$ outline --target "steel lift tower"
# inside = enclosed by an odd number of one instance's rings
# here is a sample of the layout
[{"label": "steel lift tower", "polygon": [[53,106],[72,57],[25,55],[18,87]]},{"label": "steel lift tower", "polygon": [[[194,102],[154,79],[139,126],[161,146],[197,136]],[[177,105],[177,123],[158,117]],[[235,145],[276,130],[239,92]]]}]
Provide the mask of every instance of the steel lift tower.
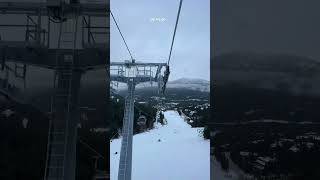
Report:
[{"label": "steel lift tower", "polygon": [[165,85],[168,79],[169,71],[169,67],[167,63],[136,63],[134,60],[130,61],[126,60],[124,63],[120,62],[111,62],[110,67],[110,75],[111,81],[119,82],[122,83],[126,83],[128,87],[128,91],[127,95],[125,99],[125,107],[123,123],[122,134],[123,137],[121,147],[119,167],[118,176],[118,180],[131,180],[132,162],[132,147],[134,116],[134,93],[136,85],[140,83],[144,83],[149,82],[152,84],[154,82],[158,83],[159,93],[165,89]]},{"label": "steel lift tower", "polygon": [[[22,64],[23,76],[24,80],[28,65],[38,66],[54,70],[55,74],[53,85],[54,89],[54,93],[52,97],[52,118],[49,129],[48,135],[47,158],[44,180],[75,180],[76,157],[77,127],[79,116],[79,107],[78,96],[80,87],[80,83],[82,74],[89,70],[94,70],[98,68],[105,68],[109,60],[109,3],[105,0],[103,4],[99,3],[83,3],[78,0],[48,0],[45,2],[36,3],[4,2],[0,2],[0,11],[1,17],[6,16],[13,18],[17,18],[10,22],[0,21],[0,53],[2,70],[8,70],[7,62]],[[9,95],[13,93],[7,87],[1,90],[7,90]],[[16,75],[19,68],[9,70],[14,70]]]}]

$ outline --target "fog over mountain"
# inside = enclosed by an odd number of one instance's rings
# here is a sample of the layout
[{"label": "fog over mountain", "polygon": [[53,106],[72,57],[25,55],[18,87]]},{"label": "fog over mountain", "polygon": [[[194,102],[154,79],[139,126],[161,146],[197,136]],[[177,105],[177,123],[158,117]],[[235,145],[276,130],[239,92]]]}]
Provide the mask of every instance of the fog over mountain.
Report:
[{"label": "fog over mountain", "polygon": [[208,84],[209,82],[208,80],[197,78],[181,78],[176,80],[170,81],[169,80],[169,84],[179,84],[183,83],[188,84]]},{"label": "fog over mountain", "polygon": [[[180,89],[184,89],[195,90],[205,92],[209,92],[210,90],[210,81],[204,79],[196,78],[181,78],[176,80],[170,81],[167,84],[167,88],[169,89],[173,88]],[[138,84],[136,88],[138,89],[149,88],[154,88],[154,89],[158,88],[158,87],[157,83],[153,83],[151,86],[148,82],[146,83]],[[119,82],[118,87],[114,86],[113,88],[117,90],[126,90],[127,88],[126,84],[120,83]]]},{"label": "fog over mountain", "polygon": [[181,78],[173,81],[169,81],[167,85],[167,88],[179,88],[188,89],[197,90],[205,92],[209,92],[210,90],[210,82],[207,80],[201,79],[185,78]]},{"label": "fog over mountain", "polygon": [[319,83],[320,77],[320,63],[316,60],[304,57],[284,54],[271,54],[249,53],[242,53],[234,52],[224,54],[214,57],[213,64],[213,78],[212,82],[214,86],[231,85],[231,84],[245,86],[248,88],[259,88],[273,90],[295,94],[306,95],[313,95],[320,96],[320,87]]}]

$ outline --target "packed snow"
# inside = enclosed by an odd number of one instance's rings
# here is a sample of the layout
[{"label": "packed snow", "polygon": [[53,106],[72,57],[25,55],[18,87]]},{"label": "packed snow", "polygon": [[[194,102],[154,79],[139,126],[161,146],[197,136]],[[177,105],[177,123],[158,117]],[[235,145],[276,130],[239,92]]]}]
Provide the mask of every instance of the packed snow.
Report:
[{"label": "packed snow", "polygon": [[[204,128],[193,128],[188,124],[184,120],[176,111],[165,111],[164,114],[167,124],[163,125],[156,123],[154,129],[140,134],[134,135],[133,139],[132,180],[196,180],[210,180],[210,141],[203,138],[201,133]],[[119,161],[120,156],[121,138],[112,140],[110,147],[110,160],[111,180],[117,180]]]}]

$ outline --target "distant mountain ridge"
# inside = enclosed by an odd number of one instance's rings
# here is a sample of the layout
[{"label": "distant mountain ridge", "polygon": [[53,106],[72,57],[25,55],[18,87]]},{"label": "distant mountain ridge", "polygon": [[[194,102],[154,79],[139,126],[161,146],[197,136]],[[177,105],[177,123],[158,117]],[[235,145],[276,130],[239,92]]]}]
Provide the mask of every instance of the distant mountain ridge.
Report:
[{"label": "distant mountain ridge", "polygon": [[240,69],[253,70],[251,69],[262,71],[268,71],[290,73],[296,73],[302,76],[305,75],[307,76],[310,75],[310,72],[315,73],[320,69],[320,61],[311,58],[294,55],[282,54],[267,54],[263,53],[243,52],[233,52],[231,53],[225,53],[214,57],[213,68],[217,70],[224,69]]},{"label": "distant mountain ridge", "polygon": [[214,102],[215,114],[215,121],[220,122],[245,122],[255,120],[261,122],[266,119],[275,120],[282,120],[290,122],[319,122],[320,112],[317,110],[320,104],[320,62],[311,58],[292,55],[280,54],[239,53],[228,53],[214,57],[213,61],[212,78],[212,82],[214,86],[214,100],[210,100]]},{"label": "distant mountain ridge", "polygon": [[204,92],[209,92],[210,90],[210,82],[207,80],[196,78],[181,78],[173,81],[169,81],[167,85],[167,88],[182,88],[196,90]]},{"label": "distant mountain ridge", "polygon": [[320,86],[318,82],[320,81],[320,61],[307,57],[295,56],[297,55],[277,54],[251,53],[245,52],[234,52],[230,53],[222,54],[213,58],[212,81],[215,86],[228,85],[235,84],[251,88],[275,90],[294,94],[320,96]]},{"label": "distant mountain ridge", "polygon": [[179,84],[183,83],[190,84],[207,84],[211,83],[207,80],[198,78],[182,78],[175,80],[167,82],[170,84]]},{"label": "distant mountain ridge", "polygon": [[[210,81],[204,79],[196,78],[181,78],[171,81],[170,80],[167,84],[167,88],[173,88],[186,89],[199,91],[204,92],[209,92],[210,90]],[[140,84],[135,88],[140,89],[147,88],[151,88],[150,84],[146,83],[144,84]],[[124,84],[122,84],[117,88],[114,89],[122,90],[126,90],[127,88],[128,87]],[[153,84],[152,88],[157,88],[157,85]]]}]

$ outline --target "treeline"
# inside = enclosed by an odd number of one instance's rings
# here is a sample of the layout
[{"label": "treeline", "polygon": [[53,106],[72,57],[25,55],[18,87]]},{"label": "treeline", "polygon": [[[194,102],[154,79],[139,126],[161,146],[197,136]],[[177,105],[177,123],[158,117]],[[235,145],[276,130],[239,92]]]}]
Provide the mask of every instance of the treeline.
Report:
[{"label": "treeline", "polygon": [[[11,179],[42,180],[44,177],[46,159],[49,119],[48,115],[43,113],[29,105],[25,105],[10,101],[2,102],[1,100],[0,107],[0,179]],[[98,168],[105,171],[109,170],[109,161],[107,160],[109,155],[109,146],[106,140],[106,131],[98,133],[91,131],[91,127],[96,127],[96,121],[87,121],[86,123],[82,123],[82,127],[78,129],[77,151],[76,174],[78,180],[83,180],[92,179],[95,172],[93,156],[98,155],[81,142],[80,139],[104,157],[104,160],[98,161]],[[28,119],[26,127],[23,126],[23,119]]]},{"label": "treeline", "polygon": [[244,121],[262,119],[275,119],[293,121],[314,121],[319,122],[320,116],[320,111],[317,110],[320,105],[320,98],[304,96],[296,96],[277,91],[249,88],[234,85],[230,86],[215,86],[214,108],[212,121],[217,122]]},{"label": "treeline", "polygon": [[[125,105],[124,100],[124,98],[120,96],[115,96],[115,98],[111,99],[110,104],[110,111],[111,117],[109,122],[111,130],[111,134],[116,134],[112,138],[118,137],[118,130],[122,128],[124,112]],[[146,125],[148,129],[153,128],[153,124],[155,121],[157,111],[154,107],[149,104],[141,104],[135,103],[134,112],[134,133],[138,133],[139,132],[137,122],[138,118],[142,115],[146,117],[147,119]]]},{"label": "treeline", "polygon": [[[184,111],[182,112],[187,115],[193,122],[191,123],[192,127],[204,127],[203,135],[205,139],[210,139],[210,130],[209,126],[210,120],[210,108],[206,109],[205,108],[201,110],[200,108],[194,108],[197,104],[193,104],[193,108],[191,108],[190,108],[188,104],[188,106],[184,106],[180,104],[179,107],[180,108]],[[186,109],[193,110],[197,111],[192,116],[188,113],[191,111],[187,112],[185,111]],[[179,109],[178,112],[180,116],[181,114],[180,110]]]},{"label": "treeline", "polygon": [[[223,167],[224,159],[223,154],[230,152],[230,157],[234,163],[238,165],[244,172],[255,175],[257,177],[276,175],[283,175],[292,177],[294,179],[319,179],[320,177],[318,162],[320,161],[320,141],[315,138],[297,139],[295,137],[310,132],[320,133],[319,125],[299,125],[267,124],[262,124],[256,123],[258,124],[227,126],[224,129],[220,128],[220,132],[215,135],[211,142],[213,153],[222,165]],[[263,170],[260,170],[255,167],[256,161],[260,157],[272,157],[274,160],[266,164]],[[294,146],[299,149],[295,152],[289,149]],[[277,146],[271,146],[276,142]],[[239,153],[245,151],[245,155]]]}]

